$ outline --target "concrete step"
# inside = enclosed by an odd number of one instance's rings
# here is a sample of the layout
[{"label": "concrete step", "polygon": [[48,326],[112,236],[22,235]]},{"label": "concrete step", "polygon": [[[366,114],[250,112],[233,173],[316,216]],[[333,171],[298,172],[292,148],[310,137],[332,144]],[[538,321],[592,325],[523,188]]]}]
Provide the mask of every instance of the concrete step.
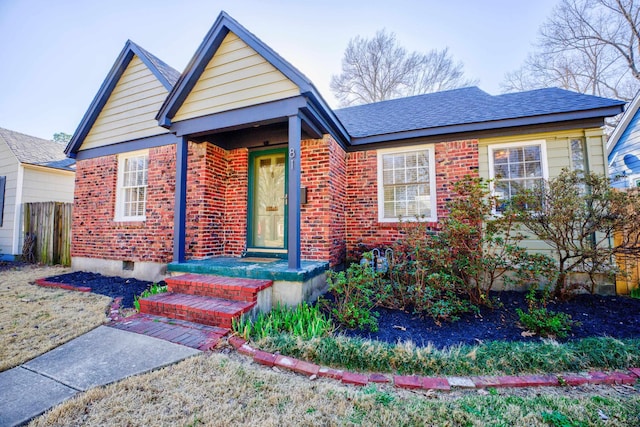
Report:
[{"label": "concrete step", "polygon": [[196,274],[186,274],[178,276],[170,277],[165,280],[166,281],[169,292],[212,297],[238,301],[246,301],[253,302],[257,301],[259,292],[272,286],[273,282],[269,280],[250,279]]},{"label": "concrete step", "polygon": [[256,301],[237,301],[206,296],[192,295],[171,292],[167,292],[140,299],[140,313],[172,318],[196,323],[224,328],[231,328],[233,319],[249,311],[256,305]]}]

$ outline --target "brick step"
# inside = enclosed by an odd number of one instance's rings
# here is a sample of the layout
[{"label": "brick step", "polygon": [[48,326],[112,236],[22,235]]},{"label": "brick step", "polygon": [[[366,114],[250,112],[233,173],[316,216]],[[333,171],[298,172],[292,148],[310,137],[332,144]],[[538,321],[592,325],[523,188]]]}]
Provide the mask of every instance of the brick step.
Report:
[{"label": "brick step", "polygon": [[226,328],[231,328],[233,318],[238,317],[255,306],[257,302],[237,301],[213,297],[167,292],[140,299],[140,313],[172,318],[201,324]]},{"label": "brick step", "polygon": [[118,322],[114,322],[109,325],[111,327],[152,337],[204,351],[212,349],[217,345],[221,338],[229,333],[229,329],[199,324],[181,320],[173,319],[146,314],[139,313],[126,318]]},{"label": "brick step", "polygon": [[259,292],[271,286],[273,282],[270,280],[263,280],[238,278],[196,274],[183,274],[185,275],[176,276],[165,279],[169,292],[195,295],[199,295],[238,301],[257,301],[257,296]]}]

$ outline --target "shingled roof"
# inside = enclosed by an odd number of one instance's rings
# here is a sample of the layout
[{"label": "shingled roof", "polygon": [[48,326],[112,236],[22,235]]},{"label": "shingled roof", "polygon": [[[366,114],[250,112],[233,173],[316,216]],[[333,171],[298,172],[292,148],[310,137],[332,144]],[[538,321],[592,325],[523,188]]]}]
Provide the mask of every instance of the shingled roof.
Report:
[{"label": "shingled roof", "polygon": [[52,141],[39,138],[2,128],[0,128],[0,139],[6,143],[17,159],[21,163],[72,171],[75,171],[75,160],[66,157],[64,150],[64,145]]},{"label": "shingled roof", "polygon": [[405,132],[421,131],[426,135],[431,135],[473,131],[588,118],[612,116],[620,112],[625,102],[595,96],[587,95],[556,88],[551,88],[493,96],[475,87],[464,88],[373,103],[336,110],[336,114],[352,137],[365,139],[379,136],[397,134],[398,138]]}]

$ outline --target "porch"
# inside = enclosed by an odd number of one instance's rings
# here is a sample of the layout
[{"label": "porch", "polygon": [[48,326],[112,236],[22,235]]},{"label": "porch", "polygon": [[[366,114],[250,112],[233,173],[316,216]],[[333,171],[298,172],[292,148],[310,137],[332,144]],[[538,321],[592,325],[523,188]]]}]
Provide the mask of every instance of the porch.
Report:
[{"label": "porch", "polygon": [[[299,269],[290,269],[287,259],[250,257],[241,258],[227,257],[214,257],[205,259],[169,263],[167,269],[171,276],[187,274],[192,274],[263,280],[270,280],[274,284],[269,288],[271,293],[270,297],[271,305],[279,303],[290,306],[296,305],[304,301],[314,301],[327,290],[326,275],[329,268],[329,263],[324,261],[313,261],[301,260]],[[270,307],[263,307],[261,311],[268,311]]]}]

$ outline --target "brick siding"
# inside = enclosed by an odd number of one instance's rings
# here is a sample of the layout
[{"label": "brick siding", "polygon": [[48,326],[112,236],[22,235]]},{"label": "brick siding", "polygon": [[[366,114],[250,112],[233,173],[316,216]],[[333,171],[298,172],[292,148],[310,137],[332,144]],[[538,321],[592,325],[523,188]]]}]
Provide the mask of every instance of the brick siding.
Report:
[{"label": "brick siding", "polygon": [[116,196],[117,172],[118,160],[116,155],[106,156],[93,159],[81,160],[76,163],[76,183],[74,197],[71,255],[75,257],[83,257],[119,260],[166,263],[171,261],[173,244],[173,211],[175,188],[175,145],[150,148],[148,173],[149,181],[147,192],[146,221],[114,222]]},{"label": "brick siding", "polygon": [[[375,150],[348,153],[347,158],[346,226],[347,251],[351,254],[358,253],[360,245],[368,247],[382,247],[391,244],[403,235],[397,223],[384,223],[378,222],[377,151]],[[437,207],[438,218],[446,217],[446,206],[451,197],[452,184],[466,175],[478,176],[478,145],[477,140],[435,143]],[[437,223],[430,223],[432,227],[437,228]]]},{"label": "brick siding", "polygon": [[[347,253],[358,249],[360,242],[368,247],[390,245],[402,235],[397,223],[378,223],[376,150],[347,153],[329,136],[317,140],[301,141],[301,186],[307,188],[308,202],[301,207],[301,254],[303,259],[330,261],[331,266],[343,262]],[[118,160],[116,155],[78,161],[77,165],[72,247],[72,256],[165,263],[172,261],[174,196],[175,192],[175,146],[163,146],[149,150],[149,181],[145,222],[114,222]],[[187,182],[186,257],[195,259],[213,256],[240,256],[246,247],[249,153],[247,149],[224,150],[210,143],[189,143]],[[450,198],[451,184],[465,175],[477,175],[478,149],[476,140],[435,143],[437,210],[439,219],[446,214],[446,203]]]}]

